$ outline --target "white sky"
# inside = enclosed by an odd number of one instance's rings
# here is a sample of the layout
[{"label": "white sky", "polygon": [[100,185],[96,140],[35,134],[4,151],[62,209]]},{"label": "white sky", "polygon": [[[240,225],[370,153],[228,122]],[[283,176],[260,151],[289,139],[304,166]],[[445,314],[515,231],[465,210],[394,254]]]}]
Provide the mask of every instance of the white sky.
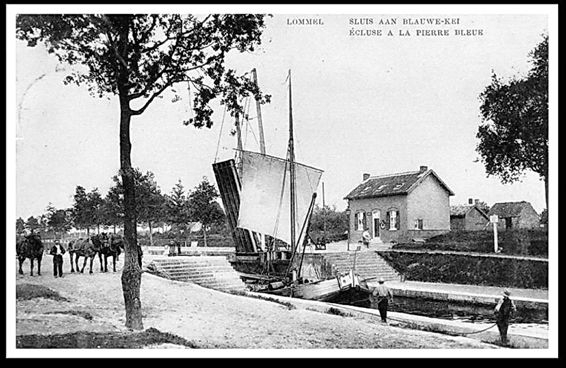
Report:
[{"label": "white sky", "polygon": [[[233,55],[229,62],[241,72],[257,68],[259,83],[265,92],[272,95],[272,102],[261,107],[268,154],[284,156],[287,143],[288,116],[287,73],[292,70],[293,108],[297,160],[324,170],[325,202],[343,211],[346,203],[342,198],[360,182],[364,171],[376,175],[416,170],[422,164],[434,169],[455,193],[450,204],[464,204],[470,196],[492,204],[496,202],[527,200],[539,212],[545,207],[544,186],[536,174],[528,173],[520,184],[504,185],[495,177],[488,178],[475,150],[477,129],[480,122],[478,96],[490,80],[492,70],[502,77],[525,73],[530,68],[527,55],[541,39],[541,34],[548,31],[547,15],[459,15],[452,13],[379,15],[375,12],[352,14],[310,14],[323,20],[324,26],[289,26],[286,21],[299,16],[279,14],[268,20],[261,45],[254,54]],[[118,134],[119,110],[116,98],[99,99],[89,96],[85,87],[62,85],[63,72],[56,72],[57,63],[42,47],[29,48],[21,41],[15,42],[17,107],[21,103],[16,148],[16,218],[42,214],[50,201],[57,208],[71,207],[75,186],[80,185],[89,190],[97,187],[104,195],[112,183],[111,178],[119,168]],[[223,108],[216,105],[213,128],[200,130],[182,125],[181,120],[191,115],[187,100],[174,104],[166,97],[156,102],[141,116],[132,118],[132,162],[135,167],[154,172],[162,191],[169,193],[179,178],[187,189],[194,188],[206,176],[215,184],[212,166],[220,137],[218,160],[233,157],[236,139],[228,134],[233,122],[227,114],[222,130]],[[357,16],[375,20],[398,17],[397,26],[357,26],[356,29],[392,29],[397,36],[350,36],[349,19]],[[422,16],[459,18],[459,26],[399,26],[402,18]],[[416,37],[413,30],[438,29],[483,29],[483,36]],[[257,151],[258,132],[256,120],[252,120],[250,130],[244,134],[245,148]],[[402,37],[398,35],[400,29],[409,29],[414,35]],[[255,104],[252,100],[249,115],[255,119]],[[319,186],[318,202],[322,204],[322,190]]]}]

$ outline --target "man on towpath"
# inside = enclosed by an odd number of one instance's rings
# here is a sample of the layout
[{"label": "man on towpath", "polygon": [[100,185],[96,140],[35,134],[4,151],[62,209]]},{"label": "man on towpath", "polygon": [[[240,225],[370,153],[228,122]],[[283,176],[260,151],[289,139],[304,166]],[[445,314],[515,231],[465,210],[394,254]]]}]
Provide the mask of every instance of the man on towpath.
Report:
[{"label": "man on towpath", "polygon": [[512,316],[516,311],[516,307],[514,303],[510,298],[511,294],[509,290],[505,289],[494,310],[495,315],[496,319],[496,323],[500,332],[501,344],[505,346],[508,344],[507,333],[509,325],[509,321]]},{"label": "man on towpath", "polygon": [[382,322],[387,323],[387,313],[389,302],[393,302],[393,295],[389,287],[384,284],[384,279],[380,277],[379,281],[379,285],[373,289],[372,294],[372,299],[377,302],[377,307],[379,311]]}]

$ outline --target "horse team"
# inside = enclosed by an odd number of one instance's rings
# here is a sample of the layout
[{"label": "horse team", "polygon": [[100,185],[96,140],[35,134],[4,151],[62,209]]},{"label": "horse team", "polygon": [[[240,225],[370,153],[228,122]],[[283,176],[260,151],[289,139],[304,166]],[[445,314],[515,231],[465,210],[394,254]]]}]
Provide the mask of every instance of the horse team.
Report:
[{"label": "horse team", "polygon": [[[90,263],[89,273],[93,273],[92,269],[94,258],[98,255],[100,263],[101,272],[108,272],[108,258],[112,257],[113,265],[113,271],[116,272],[116,262],[124,247],[123,236],[112,234],[101,233],[85,238],[80,238],[69,242],[66,250],[69,255],[71,267],[71,272],[79,272],[83,273],[88,259]],[[34,260],[37,260],[38,266],[37,273],[41,276],[41,263],[44,252],[44,247],[39,234],[32,233],[17,241],[16,246],[17,256],[19,263],[19,273],[23,275],[22,265],[26,259],[30,259],[30,275],[33,276],[34,266]],[[85,258],[81,267],[79,267],[79,262],[80,257]]]}]

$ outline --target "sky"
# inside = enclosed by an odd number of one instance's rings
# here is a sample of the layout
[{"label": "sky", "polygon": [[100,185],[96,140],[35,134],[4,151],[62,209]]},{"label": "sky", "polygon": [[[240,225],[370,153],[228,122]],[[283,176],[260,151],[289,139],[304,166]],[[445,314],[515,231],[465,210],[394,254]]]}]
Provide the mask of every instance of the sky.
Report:
[{"label": "sky", "polygon": [[[243,73],[256,67],[260,88],[272,96],[271,103],[261,106],[267,154],[285,156],[288,136],[288,74],[291,69],[295,149],[297,161],[324,170],[316,202],[345,210],[345,196],[361,182],[363,173],[379,175],[418,170],[421,164],[433,169],[455,194],[450,200],[452,205],[465,204],[470,197],[492,205],[497,202],[528,200],[539,214],[546,206],[544,184],[536,174],[527,172],[520,183],[502,185],[498,177],[488,177],[476,151],[478,126],[481,122],[479,94],[490,83],[492,72],[503,78],[524,75],[530,68],[528,54],[548,31],[548,15],[534,12],[514,14],[496,13],[431,12],[427,9],[403,8],[387,15],[379,6],[354,13],[351,6],[348,11],[280,12],[267,19],[261,45],[252,53],[230,55],[228,65]],[[105,99],[91,97],[85,87],[63,85],[62,80],[70,67],[61,65],[41,46],[30,48],[19,40],[13,43],[15,68],[15,98],[15,217],[26,218],[44,213],[49,203],[58,208],[71,207],[76,186],[81,185],[89,191],[96,187],[104,196],[119,168],[118,124],[119,106],[115,96]],[[205,177],[215,184],[211,163],[234,157],[237,138],[229,134],[235,121],[215,102],[212,129],[188,127],[180,123],[192,114],[188,98],[172,104],[170,94],[155,102],[143,115],[133,118],[131,129],[133,166],[153,173],[163,193],[169,193],[179,179],[187,190],[194,188]],[[249,102],[249,121],[245,124],[243,134],[244,148],[257,151],[259,135],[255,101]],[[440,18],[456,24],[414,25],[421,18],[433,19]],[[449,32],[448,36],[424,36],[425,31]],[[475,35],[456,35],[456,30],[475,30]],[[316,19],[316,24],[297,24],[300,19]],[[382,31],[381,37],[370,33]]]}]

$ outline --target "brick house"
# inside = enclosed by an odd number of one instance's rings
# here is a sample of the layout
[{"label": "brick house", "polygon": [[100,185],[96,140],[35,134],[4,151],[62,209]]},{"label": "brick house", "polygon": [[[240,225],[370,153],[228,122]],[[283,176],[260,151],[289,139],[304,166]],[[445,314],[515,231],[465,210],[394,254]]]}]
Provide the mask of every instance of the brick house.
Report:
[{"label": "brick house", "polygon": [[491,208],[488,215],[495,215],[499,216],[498,229],[502,230],[514,228],[521,228],[528,229],[539,228],[540,222],[540,217],[529,202],[523,201],[519,202],[503,202],[494,204]]},{"label": "brick house", "polygon": [[422,166],[417,171],[377,176],[363,175],[363,181],[344,198],[348,201],[350,234],[350,241],[356,243],[360,240],[364,229],[368,230],[374,242],[406,242],[415,239],[423,239],[450,231],[450,210],[449,197],[454,194],[435,172],[426,166]]},{"label": "brick house", "polygon": [[471,204],[467,205],[458,205],[450,207],[450,222],[451,230],[484,230],[488,228],[489,220],[489,216],[475,204]]}]

